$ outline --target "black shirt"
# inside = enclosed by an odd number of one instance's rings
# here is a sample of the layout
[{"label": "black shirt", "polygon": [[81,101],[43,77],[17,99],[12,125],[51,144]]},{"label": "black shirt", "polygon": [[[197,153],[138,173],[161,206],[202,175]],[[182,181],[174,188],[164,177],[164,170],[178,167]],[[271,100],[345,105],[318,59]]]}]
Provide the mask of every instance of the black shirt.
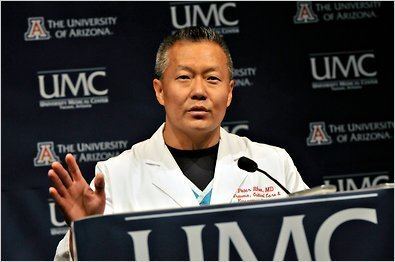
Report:
[{"label": "black shirt", "polygon": [[182,150],[173,148],[167,145],[169,150],[173,156],[184,175],[199,188],[199,189],[203,191],[213,178],[214,174],[219,144],[218,142],[216,145],[206,149],[190,150]]}]

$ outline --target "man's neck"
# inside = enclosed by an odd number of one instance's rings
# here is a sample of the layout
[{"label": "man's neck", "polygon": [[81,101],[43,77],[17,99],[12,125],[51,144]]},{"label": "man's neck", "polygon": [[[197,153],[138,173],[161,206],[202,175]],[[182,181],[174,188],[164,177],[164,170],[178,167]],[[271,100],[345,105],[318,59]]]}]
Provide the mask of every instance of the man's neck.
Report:
[{"label": "man's neck", "polygon": [[174,148],[184,150],[192,150],[203,149],[211,147],[215,145],[219,142],[220,134],[220,129],[219,127],[211,132],[199,132],[188,134],[179,130],[170,127],[165,125],[163,133],[164,140],[167,145]]}]

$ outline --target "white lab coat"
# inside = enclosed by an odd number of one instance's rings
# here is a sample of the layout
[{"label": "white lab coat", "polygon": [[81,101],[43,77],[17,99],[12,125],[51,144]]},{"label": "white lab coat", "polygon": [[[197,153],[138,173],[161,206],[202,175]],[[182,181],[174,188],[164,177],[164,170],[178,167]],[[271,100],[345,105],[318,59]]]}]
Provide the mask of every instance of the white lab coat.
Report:
[{"label": "white lab coat", "polygon": [[[102,162],[98,162],[96,166],[96,173],[104,173],[105,181],[106,203],[104,214],[152,210],[183,207],[200,206],[185,175],[181,171],[164,142],[163,133],[164,123],[150,139],[136,144],[130,149],[125,151],[119,155]],[[269,145],[253,142],[247,138],[231,134],[221,128],[220,133],[220,140],[215,170],[210,204],[219,204],[287,197],[285,193],[272,181],[260,172],[250,173],[240,169],[237,165],[237,160],[243,155],[256,161],[259,167],[276,179],[291,192],[302,190],[307,188],[288,153],[283,149]],[[68,232],[64,239],[59,243],[55,259],[69,259]],[[92,180],[91,187],[95,187]]]}]

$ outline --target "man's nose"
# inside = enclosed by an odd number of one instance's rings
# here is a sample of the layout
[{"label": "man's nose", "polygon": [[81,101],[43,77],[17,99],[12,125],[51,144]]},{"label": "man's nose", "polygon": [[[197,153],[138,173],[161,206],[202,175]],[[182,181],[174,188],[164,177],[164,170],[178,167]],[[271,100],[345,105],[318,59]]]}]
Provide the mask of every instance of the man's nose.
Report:
[{"label": "man's nose", "polygon": [[204,81],[204,79],[200,77],[196,77],[192,84],[191,97],[191,98],[197,100],[206,100],[207,96],[206,89]]}]

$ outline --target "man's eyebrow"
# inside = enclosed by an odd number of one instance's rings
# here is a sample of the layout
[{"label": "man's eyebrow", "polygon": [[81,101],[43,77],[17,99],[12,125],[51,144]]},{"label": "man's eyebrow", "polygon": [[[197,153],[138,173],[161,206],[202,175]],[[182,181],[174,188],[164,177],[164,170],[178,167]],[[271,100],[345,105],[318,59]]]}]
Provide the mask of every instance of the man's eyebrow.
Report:
[{"label": "man's eyebrow", "polygon": [[[180,65],[175,68],[178,70],[184,70],[192,72],[194,71],[191,67],[182,65]],[[214,67],[210,67],[204,70],[203,73],[207,73],[209,72],[216,71],[221,67],[215,66]]]},{"label": "man's eyebrow", "polygon": [[175,68],[178,70],[182,70],[191,71],[192,73],[193,69],[192,68],[187,66],[180,65]]},{"label": "man's eyebrow", "polygon": [[210,67],[204,70],[203,73],[208,73],[214,71],[218,71],[220,67],[216,66],[214,67]]}]

